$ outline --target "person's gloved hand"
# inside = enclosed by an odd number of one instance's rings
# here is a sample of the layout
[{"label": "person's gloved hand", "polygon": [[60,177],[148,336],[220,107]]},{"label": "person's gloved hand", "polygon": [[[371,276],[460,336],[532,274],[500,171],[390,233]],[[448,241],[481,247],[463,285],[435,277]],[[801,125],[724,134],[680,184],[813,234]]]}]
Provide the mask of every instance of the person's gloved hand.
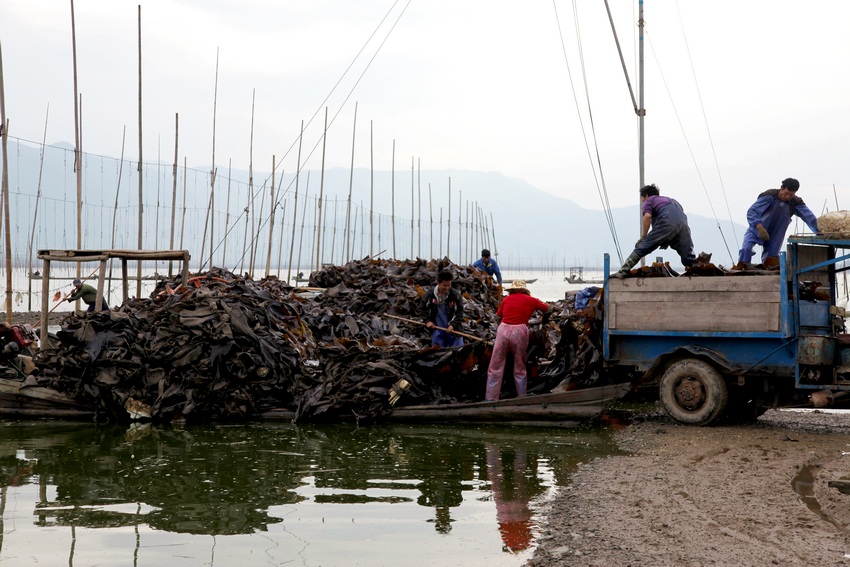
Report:
[{"label": "person's gloved hand", "polygon": [[71,302],[72,300],[71,298],[67,298],[66,300],[67,302]]},{"label": "person's gloved hand", "polygon": [[770,239],[769,234],[767,230],[765,229],[763,225],[759,224],[756,228],[760,239],[763,241],[766,241]]},{"label": "person's gloved hand", "polygon": [[543,325],[547,325],[549,321],[551,315],[551,311],[548,310],[542,314],[542,323]]}]

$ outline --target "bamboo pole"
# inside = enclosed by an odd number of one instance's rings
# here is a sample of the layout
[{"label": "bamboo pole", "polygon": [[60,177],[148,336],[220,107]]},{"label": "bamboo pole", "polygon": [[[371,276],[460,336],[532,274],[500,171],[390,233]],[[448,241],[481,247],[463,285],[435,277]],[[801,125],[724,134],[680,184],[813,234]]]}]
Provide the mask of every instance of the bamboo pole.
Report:
[{"label": "bamboo pole", "polygon": [[414,230],[415,208],[415,188],[414,190],[415,182],[415,164],[414,157],[411,155],[411,208],[410,231],[410,254],[409,259],[414,259]]},{"label": "bamboo pole", "polygon": [[[253,279],[254,275],[254,271],[256,266],[256,255],[259,250],[260,236],[260,232],[262,228],[262,222],[257,222],[256,231],[252,236],[252,241],[257,244],[253,247],[254,256],[252,256],[250,263],[251,268],[250,272]],[[265,199],[266,187],[265,182],[260,190],[260,209],[258,217],[259,219],[263,219]]]},{"label": "bamboo pole", "polygon": [[369,221],[370,230],[369,247],[369,252],[370,258],[374,253],[374,221],[373,217],[374,211],[374,163],[373,140],[373,125],[370,119],[370,198]]},{"label": "bamboo pole", "polygon": [[219,76],[219,49],[217,47],[215,80],[214,87],[214,99],[212,129],[212,145],[211,160],[210,183],[210,204],[209,208],[210,230],[210,245],[209,268],[212,268],[213,262],[214,245],[215,193],[215,186],[217,171],[215,164],[216,121],[217,115],[217,92]]},{"label": "bamboo pole", "polygon": [[0,152],[2,152],[2,181],[0,185],[2,192],[2,202],[4,226],[6,270],[6,320],[10,325],[12,322],[13,294],[10,213],[9,183],[8,174],[8,136],[9,122],[6,117],[5,106],[5,93],[2,58],[2,48],[0,45]]},{"label": "bamboo pole", "polygon": [[185,230],[186,202],[187,188],[187,167],[186,158],[184,155],[183,174],[183,196],[182,209],[181,220],[180,243],[180,249],[183,249],[184,236]]},{"label": "bamboo pole", "polygon": [[[154,239],[153,248],[155,250],[159,249],[158,239],[159,212],[161,203],[160,199],[161,195],[161,137],[158,137],[158,144],[156,176],[157,182],[156,202],[155,211],[155,229],[153,235]],[[158,261],[155,261],[154,266],[154,273],[155,277],[158,277]]]},{"label": "bamboo pole", "polygon": [[[304,231],[306,215],[306,211],[309,192],[309,170],[306,183],[304,201],[302,212],[302,221],[300,233],[299,238],[299,247],[296,269],[300,270]],[[296,274],[296,280],[299,278]],[[296,285],[298,282],[296,281]],[[302,125],[303,128],[303,122]]]},{"label": "bamboo pole", "polygon": [[458,254],[457,261],[462,263],[462,242],[463,238],[462,233],[462,191],[463,190],[459,191],[458,200]]},{"label": "bamboo pole", "polygon": [[[179,128],[179,113],[175,113],[175,129],[174,152],[174,158],[172,170],[172,200],[170,228],[169,249],[174,249],[174,240],[176,212],[178,173],[178,161],[179,157],[178,150]],[[173,275],[173,261],[170,260],[168,266],[168,276],[170,280]]]},{"label": "bamboo pole", "polygon": [[466,255],[464,259],[466,261],[463,263],[471,263],[470,242],[470,228],[469,205],[469,200],[467,200],[465,204],[465,214],[464,237]]},{"label": "bamboo pole", "polygon": [[451,177],[449,177],[448,188],[448,203],[447,226],[447,238],[446,257],[450,257],[451,241],[451,182]]},{"label": "bamboo pole", "polygon": [[333,225],[331,246],[330,253],[330,260],[331,264],[335,264],[335,243],[337,231],[337,208],[338,200],[335,196],[334,200],[333,215]]},{"label": "bamboo pole", "polygon": [[[123,166],[126,135],[126,124],[123,130],[122,141],[121,159],[119,163],[119,173],[117,182],[115,200],[114,204],[111,234],[110,248],[115,248],[115,230],[117,222],[117,211],[118,207],[121,181],[123,173]],[[109,281],[112,282],[112,261],[110,261]],[[111,301],[111,296],[109,298]]]},{"label": "bamboo pole", "polygon": [[421,196],[421,157],[417,161],[417,206],[418,210],[417,231],[417,240],[418,246],[417,253],[417,257],[421,258],[422,254],[421,245],[421,219],[422,215]]},{"label": "bamboo pole", "polygon": [[[70,5],[71,11],[72,45],[73,73],[74,103],[75,139],[75,154],[74,163],[76,178],[76,185],[77,201],[76,205],[77,211],[76,217],[77,223],[77,249],[82,248],[82,222],[81,218],[82,210],[82,182],[81,153],[81,135],[80,130],[81,126],[79,112],[79,97],[77,60],[76,47],[75,14],[74,2],[71,0]],[[78,279],[81,275],[81,267],[77,263],[76,270],[76,276]],[[0,124],[5,126],[5,119]],[[139,5],[139,19],[141,8]]]},{"label": "bamboo pole", "polygon": [[353,174],[355,149],[356,131],[357,103],[355,103],[354,116],[354,120],[352,136],[351,164],[350,171],[349,189],[347,205],[345,231],[345,264],[350,260],[349,247],[349,237],[350,221],[351,207],[353,188]]},{"label": "bamboo pole", "polygon": [[395,139],[393,140],[392,159],[391,190],[391,219],[392,235],[393,255],[393,259],[397,259],[396,249],[395,226],[395,200],[394,179],[395,147]]},{"label": "bamboo pole", "polygon": [[442,257],[442,233],[443,235],[442,226],[442,222],[443,218],[442,211],[442,207],[440,207],[439,224],[439,254],[441,259]]},{"label": "bamboo pole", "polygon": [[271,188],[270,195],[270,205],[271,203],[269,222],[269,238],[265,270],[265,276],[269,278],[270,274],[271,258],[273,243],[273,236],[276,206],[275,193],[276,155],[273,155],[272,162]]},{"label": "bamboo pole", "polygon": [[[41,147],[40,161],[37,191],[32,227],[28,250],[28,311],[32,312],[32,270],[33,250],[39,204],[41,195],[42,179],[46,141],[46,137],[49,114],[49,103],[48,105],[45,120],[43,139]],[[0,83],[2,83],[2,76],[0,76]],[[0,61],[0,69],[2,66],[2,61]]]},{"label": "bamboo pole", "polygon": [[[142,47],[141,24],[141,5],[138,5],[138,133],[139,145],[138,168],[138,202],[139,206],[138,217],[138,227],[137,246],[139,250],[143,250],[143,156],[143,146],[142,81]],[[137,284],[136,297],[141,298],[142,279],[142,260],[137,261],[137,271],[136,278]],[[78,247],[81,247],[81,242],[78,242]]]},{"label": "bamboo pole", "polygon": [[[244,246],[249,245],[249,273],[253,276],[254,241],[253,236],[255,227],[254,204],[253,171],[253,143],[254,127],[255,105],[255,93],[256,89],[252,89],[252,107],[249,146],[249,201],[246,210],[246,222],[250,216],[252,240],[243,244],[243,259],[245,254]],[[247,225],[246,227],[246,239],[247,237]]]},{"label": "bamboo pole", "polygon": [[[322,216],[322,206],[324,183],[326,151],[327,127],[327,118],[328,110],[325,106],[325,116],[322,143],[322,158],[320,184],[319,198],[317,201],[317,216],[319,224],[321,224]],[[315,268],[318,272],[320,268],[321,262],[321,228],[319,225],[316,232],[316,261]]]},{"label": "bamboo pole", "polygon": [[429,250],[429,256],[432,260],[434,258],[433,249],[433,231],[434,225],[432,203],[432,194],[431,185],[429,182],[428,187],[429,211],[430,226],[429,243],[430,247]]},{"label": "bamboo pole", "polygon": [[221,266],[227,266],[227,240],[229,233],[230,206],[231,198],[232,172],[232,159],[228,159],[228,179],[227,188],[224,236],[222,259]]},{"label": "bamboo pole", "polygon": [[[327,246],[327,238],[326,238],[328,227],[328,220],[329,208],[328,204],[329,196],[325,194],[323,206],[323,217],[319,218],[322,224],[322,244],[320,248],[319,269],[323,267],[325,263],[325,250]],[[333,260],[332,255],[331,257],[331,263]]]},{"label": "bamboo pole", "polygon": [[[298,143],[298,151],[296,175],[295,182],[296,182],[295,197],[293,211],[293,218],[292,233],[288,266],[286,283],[290,283],[291,279],[291,268],[295,239],[295,234],[297,218],[299,183],[301,167],[301,152],[304,126],[304,122],[302,119]],[[299,259],[300,257],[300,248],[299,250]]]},{"label": "bamboo pole", "polygon": [[279,235],[278,257],[277,260],[277,276],[280,281],[281,278],[282,255],[284,246],[284,232],[286,213],[286,208],[287,202],[284,198],[283,202],[283,206],[281,215],[281,219]]}]

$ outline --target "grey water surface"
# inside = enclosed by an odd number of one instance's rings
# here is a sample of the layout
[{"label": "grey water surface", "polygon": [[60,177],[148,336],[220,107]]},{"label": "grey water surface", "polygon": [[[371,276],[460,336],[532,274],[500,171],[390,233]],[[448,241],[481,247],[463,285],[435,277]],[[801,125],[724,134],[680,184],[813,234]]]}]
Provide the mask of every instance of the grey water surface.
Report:
[{"label": "grey water surface", "polygon": [[62,565],[77,566],[197,565],[253,567],[288,565],[319,567],[341,566],[520,565],[532,554],[543,518],[542,509],[557,487],[564,486],[579,463],[616,451],[608,430],[470,426],[388,426],[259,424],[170,427],[139,425],[129,427],[53,422],[0,422],[0,509],[1,513],[0,566]]}]

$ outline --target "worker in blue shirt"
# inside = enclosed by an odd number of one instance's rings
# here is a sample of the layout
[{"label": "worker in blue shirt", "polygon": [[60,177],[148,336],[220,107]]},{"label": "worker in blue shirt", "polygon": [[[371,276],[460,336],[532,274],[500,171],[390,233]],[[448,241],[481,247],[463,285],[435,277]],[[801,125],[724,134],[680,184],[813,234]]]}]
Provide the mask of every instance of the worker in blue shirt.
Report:
[{"label": "worker in blue shirt", "polygon": [[782,181],[780,189],[770,189],[763,192],[747,212],[748,229],[745,234],[736,268],[743,268],[750,263],[754,254],[754,247],[757,243],[763,247],[762,262],[765,266],[778,266],[778,256],[785,239],[786,231],[794,214],[803,220],[814,233],[818,232],[817,218],[814,214],[796,194],[800,185],[798,179],[788,178]]},{"label": "worker in blue shirt", "polygon": [[491,276],[495,276],[499,286],[502,286],[502,277],[500,269],[497,263],[494,259],[491,259],[491,255],[489,249],[483,249],[481,253],[481,258],[472,264],[472,267],[484,272]]}]

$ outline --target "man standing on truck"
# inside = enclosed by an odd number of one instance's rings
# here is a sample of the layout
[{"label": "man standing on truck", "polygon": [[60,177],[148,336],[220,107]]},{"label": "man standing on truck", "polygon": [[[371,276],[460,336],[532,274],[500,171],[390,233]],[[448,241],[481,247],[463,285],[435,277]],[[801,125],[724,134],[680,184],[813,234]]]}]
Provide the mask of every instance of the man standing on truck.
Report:
[{"label": "man standing on truck", "polygon": [[508,291],[508,296],[503,299],[497,311],[497,316],[500,320],[487,374],[485,401],[495,401],[499,400],[507,354],[513,352],[514,362],[513,370],[517,397],[525,396],[527,389],[527,379],[526,360],[529,337],[528,323],[532,314],[539,309],[543,314],[542,324],[548,323],[550,312],[547,304],[531,296],[524,280],[514,280]]},{"label": "man standing on truck", "polygon": [[653,184],[644,186],[640,190],[641,209],[642,215],[641,238],[636,242],[634,250],[614,277],[624,278],[629,272],[642,258],[658,248],[673,248],[679,255],[683,265],[688,267],[694,264],[696,260],[693,249],[693,244],[686,216],[681,206],[675,199],[660,196],[660,190]]},{"label": "man standing on truck", "polygon": [[805,222],[812,232],[818,233],[817,219],[815,215],[796,194],[800,185],[798,179],[788,178],[782,181],[780,189],[769,189],[760,194],[747,213],[748,229],[745,234],[736,269],[743,269],[750,263],[754,254],[754,247],[757,243],[763,247],[762,262],[766,268],[778,266],[778,256],[785,239],[785,235],[793,214],[797,216]]}]

